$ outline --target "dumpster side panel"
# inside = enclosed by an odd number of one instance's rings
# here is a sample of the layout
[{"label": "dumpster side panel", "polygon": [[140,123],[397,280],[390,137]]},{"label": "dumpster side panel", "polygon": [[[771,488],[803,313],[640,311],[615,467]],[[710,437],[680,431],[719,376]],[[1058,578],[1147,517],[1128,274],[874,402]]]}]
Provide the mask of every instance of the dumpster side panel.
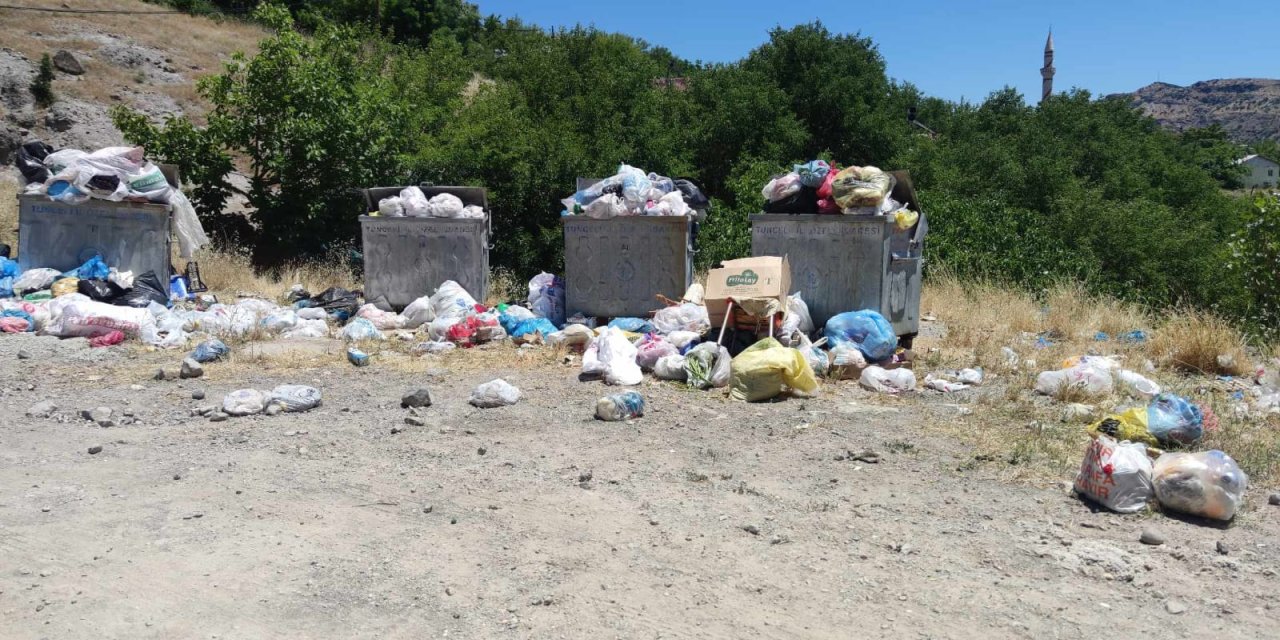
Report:
[{"label": "dumpster side panel", "polygon": [[395,307],[402,308],[417,298],[431,294],[444,280],[454,280],[480,301],[486,300],[488,281],[488,258],[486,221],[427,218],[390,218],[361,216],[364,257],[365,294],[368,299],[383,295]]},{"label": "dumpster side panel", "polygon": [[683,295],[692,279],[692,254],[689,246],[691,223],[687,218],[640,216],[597,220],[580,216],[562,217],[565,248],[566,307],[569,314],[580,312],[590,316],[607,317],[644,316],[660,306],[654,296],[660,293],[676,300]]},{"label": "dumpster side panel", "polygon": [[153,270],[162,282],[167,283],[171,268],[170,209],[165,205],[91,200],[81,206],[52,201],[45,197],[36,195],[19,196],[19,226],[18,263],[23,270],[34,268],[52,268],[66,271],[79,266],[94,255],[100,255],[109,266],[138,275]]},{"label": "dumpster side panel", "polygon": [[889,227],[884,218],[872,217],[801,215],[764,215],[751,216],[753,256],[785,255],[791,265],[793,289],[801,292],[816,325],[821,328],[831,316],[848,311],[872,309],[885,313],[889,296],[884,277],[889,264]]},{"label": "dumpster side panel", "polygon": [[886,290],[887,302],[883,308],[882,314],[889,320],[898,335],[910,335],[918,332],[919,324],[919,306],[921,294],[922,259],[918,257],[895,257],[890,260],[889,268],[886,278]]}]

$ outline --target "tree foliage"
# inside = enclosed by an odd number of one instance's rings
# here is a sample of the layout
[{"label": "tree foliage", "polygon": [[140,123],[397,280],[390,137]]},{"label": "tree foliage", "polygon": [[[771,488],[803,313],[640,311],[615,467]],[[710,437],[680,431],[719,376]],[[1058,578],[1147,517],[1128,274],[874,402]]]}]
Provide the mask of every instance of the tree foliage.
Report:
[{"label": "tree foliage", "polygon": [[1263,307],[1242,272],[1223,270],[1252,211],[1220,190],[1238,185],[1237,149],[1219,127],[1171,134],[1122,99],[1096,99],[1081,90],[1056,95],[1034,106],[1008,88],[977,104],[928,98],[914,86],[887,78],[884,59],[868,37],[830,33],[820,22],[771,31],[768,40],[736,64],[695,64],[633,38],[585,27],[548,31],[491,16],[481,19],[473,5],[455,0],[336,0],[287,9],[263,4],[254,16],[273,30],[254,58],[238,56],[199,86],[212,108],[205,128],[180,119],[159,127],[121,112],[116,115],[127,135],[186,168],[206,220],[221,212],[222,176],[231,165],[248,174],[254,231],[248,236],[260,264],[275,264],[356,240],[359,187],[428,183],[486,186],[495,220],[495,263],[523,274],[559,268],[561,249],[558,200],[573,191],[575,178],[609,175],[623,162],[662,174],[698,180],[714,203],[699,237],[701,265],[750,252],[748,215],[760,209],[759,189],[770,175],[813,157],[910,171],[932,228],[926,256],[963,274],[996,277],[1035,288],[1069,277],[1100,291],[1157,305],[1192,302],[1234,313]]}]

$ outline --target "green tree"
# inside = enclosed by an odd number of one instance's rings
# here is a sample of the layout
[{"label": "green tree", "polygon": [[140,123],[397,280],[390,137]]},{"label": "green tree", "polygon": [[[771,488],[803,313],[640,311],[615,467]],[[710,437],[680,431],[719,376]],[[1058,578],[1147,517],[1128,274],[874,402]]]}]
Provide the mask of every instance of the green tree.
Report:
[{"label": "green tree", "polygon": [[47,107],[53,103],[55,99],[52,87],[52,82],[55,76],[53,64],[50,56],[46,53],[41,58],[37,73],[30,87],[31,92],[38,106]]}]

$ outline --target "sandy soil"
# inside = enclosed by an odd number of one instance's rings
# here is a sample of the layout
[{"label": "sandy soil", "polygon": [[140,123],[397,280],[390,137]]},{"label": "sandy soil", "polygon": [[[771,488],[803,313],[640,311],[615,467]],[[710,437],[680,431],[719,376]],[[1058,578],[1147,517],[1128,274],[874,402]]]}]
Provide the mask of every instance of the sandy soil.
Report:
[{"label": "sandy soil", "polygon": [[[594,400],[612,389],[578,379],[576,366],[438,367],[417,374],[390,367],[352,368],[335,355],[322,367],[283,374],[266,369],[219,377],[213,363],[207,380],[151,381],[156,364],[175,365],[175,353],[89,352],[70,341],[4,336],[0,349],[0,636],[7,638],[492,638],[1097,638],[1278,638],[1276,569],[1280,556],[1280,507],[1268,507],[1261,493],[1228,529],[1151,514],[1126,516],[1096,511],[1064,490],[1002,484],[997,464],[973,464],[972,451],[919,425],[959,419],[951,399],[935,394],[903,399],[875,397],[849,382],[827,384],[818,398],[749,405],[671,384],[645,382],[649,414],[629,424],[593,421]],[[289,381],[323,388],[325,405],[308,413],[209,421],[190,412],[244,385],[264,389]],[[526,398],[514,407],[480,410],[465,404],[471,388],[499,375],[522,388]],[[424,426],[406,425],[400,395],[425,383],[435,394]],[[79,410],[108,405],[125,424],[105,429],[79,416]],[[1139,532],[1153,525],[1169,538],[1162,547],[1139,544]],[[59,408],[51,418],[25,418],[28,408],[47,399]],[[846,451],[878,451],[878,464],[846,459]]]}]

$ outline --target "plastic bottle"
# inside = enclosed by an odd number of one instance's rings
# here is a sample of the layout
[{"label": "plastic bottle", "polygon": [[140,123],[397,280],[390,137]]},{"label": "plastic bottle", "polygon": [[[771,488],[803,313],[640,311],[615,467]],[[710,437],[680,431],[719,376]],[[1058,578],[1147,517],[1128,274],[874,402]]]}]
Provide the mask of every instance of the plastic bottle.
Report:
[{"label": "plastic bottle", "polygon": [[621,421],[639,417],[643,415],[645,406],[645,401],[639,393],[633,391],[629,391],[600,398],[597,402],[596,409],[596,417],[601,420],[608,421]]},{"label": "plastic bottle", "polygon": [[1135,372],[1127,370],[1121,370],[1116,373],[1116,378],[1120,384],[1127,392],[1136,397],[1145,398],[1149,399],[1153,398],[1161,392],[1160,386],[1153,381]]}]

